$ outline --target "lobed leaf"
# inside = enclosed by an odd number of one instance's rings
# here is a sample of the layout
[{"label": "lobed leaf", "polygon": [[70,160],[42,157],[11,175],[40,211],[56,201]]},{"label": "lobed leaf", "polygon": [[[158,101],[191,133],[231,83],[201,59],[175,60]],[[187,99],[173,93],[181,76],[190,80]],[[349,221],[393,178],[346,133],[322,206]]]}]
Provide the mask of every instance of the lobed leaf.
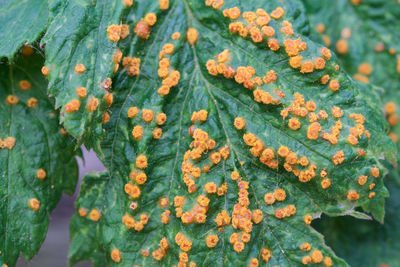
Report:
[{"label": "lobed leaf", "polygon": [[21,252],[26,259],[31,259],[39,249],[46,236],[50,213],[55,207],[63,192],[70,194],[74,192],[78,174],[78,167],[75,159],[74,144],[69,137],[61,133],[58,121],[58,114],[46,93],[47,82],[40,72],[43,62],[43,58],[37,54],[29,56],[18,55],[13,63],[0,62],[0,201],[0,266],[14,266]]},{"label": "lobed leaf", "polygon": [[[169,265],[256,266],[297,266],[306,263],[329,266],[347,266],[324,242],[323,237],[308,224],[323,213],[332,216],[348,214],[365,218],[355,207],[361,207],[382,222],[384,214],[384,199],[389,194],[383,184],[385,158],[394,158],[391,143],[385,133],[386,125],[378,107],[372,100],[376,95],[370,86],[357,84],[341,69],[334,54],[306,37],[310,31],[300,1],[250,1],[240,4],[236,1],[226,1],[220,8],[220,1],[192,1],[175,0],[164,6],[167,1],[137,1],[123,12],[122,22],[135,32],[119,42],[114,63],[122,65],[113,77],[112,90],[114,100],[104,119],[105,139],[95,147],[101,147],[98,153],[109,172],[86,175],[76,205],[78,212],[71,221],[70,265],[90,258],[96,266]],[[265,26],[266,14],[271,18],[267,24],[275,31],[272,38],[270,27],[258,35],[255,24],[245,21],[263,17],[257,23]],[[232,20],[226,16],[236,17],[235,5],[243,14],[240,18]],[[234,35],[235,28],[238,22],[244,23],[243,29]],[[251,33],[242,30],[247,26]]]},{"label": "lobed leaf", "polygon": [[314,27],[318,32],[313,36],[317,39],[319,34],[327,46],[336,51],[346,71],[353,75],[354,79],[364,83],[371,83],[382,88],[381,98],[383,103],[380,103],[385,116],[390,126],[390,130],[388,134],[397,145],[400,132],[398,124],[400,89],[400,57],[399,53],[400,31],[400,23],[398,19],[400,15],[400,4],[395,1],[374,0],[356,1],[341,0],[332,2],[325,1],[303,0],[306,6],[307,13]]}]

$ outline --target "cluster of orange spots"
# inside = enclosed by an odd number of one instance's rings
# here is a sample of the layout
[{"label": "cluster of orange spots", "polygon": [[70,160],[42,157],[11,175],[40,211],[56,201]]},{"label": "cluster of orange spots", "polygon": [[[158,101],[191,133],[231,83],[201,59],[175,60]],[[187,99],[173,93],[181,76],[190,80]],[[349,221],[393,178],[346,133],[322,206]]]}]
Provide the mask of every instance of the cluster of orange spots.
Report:
[{"label": "cluster of orange spots", "polygon": [[350,115],[349,113],[349,118],[354,119],[356,123],[355,127],[352,127],[349,132],[349,134],[347,138],[347,140],[349,144],[354,146],[358,144],[358,140],[363,134],[368,138],[370,138],[370,134],[368,130],[365,130],[364,126],[365,118],[362,114],[352,113]]},{"label": "cluster of orange spots", "polygon": [[283,208],[279,208],[275,210],[275,212],[274,216],[278,219],[282,219],[286,217],[289,217],[295,214],[296,213],[296,209],[295,205],[291,204],[290,204]]},{"label": "cluster of orange spots", "polygon": [[70,113],[75,112],[79,110],[81,104],[79,100],[75,99],[72,99],[72,100],[68,102],[65,106],[65,112]]},{"label": "cluster of orange spots", "polygon": [[[143,122],[147,123],[151,123],[154,119],[154,111],[149,109],[142,109],[142,118]],[[135,126],[134,126],[131,133],[133,138],[136,140],[140,140],[143,136],[144,129],[141,125],[137,125]],[[161,126],[165,123],[166,119],[166,114],[164,113],[159,113],[156,117],[156,123]],[[138,115],[139,111],[140,110],[136,107],[132,107],[128,110],[127,114],[129,118],[134,118]],[[158,139],[160,139],[162,135],[162,129],[157,127],[153,130],[152,135],[153,133],[153,138]]]},{"label": "cluster of orange spots", "polygon": [[[238,22],[233,22],[229,24],[229,29],[233,34],[238,34],[245,39],[249,34],[254,43],[259,43],[264,41],[265,37],[268,37],[268,43],[269,47],[273,50],[277,50],[276,47],[277,46],[279,50],[279,42],[275,39],[270,37],[274,37],[275,31],[272,27],[268,25],[271,19],[271,17],[275,19],[280,19],[284,14],[284,10],[280,7],[272,11],[270,15],[263,9],[260,8],[255,11],[257,12],[244,12],[242,16],[244,21],[244,23],[240,21]],[[240,18],[241,12],[236,6],[232,8],[223,10],[223,15],[233,20],[236,20]],[[292,35],[294,34],[291,23],[286,20],[282,22],[282,27],[280,28],[280,32],[287,35]]]},{"label": "cluster of orange spots", "polygon": [[235,74],[235,69],[231,66],[227,65],[227,63],[229,63],[231,59],[230,52],[228,49],[226,49],[220,53],[216,56],[217,60],[208,60],[206,64],[206,67],[208,71],[211,75],[215,76],[219,74],[223,74],[225,78],[233,78]]},{"label": "cluster of orange spots", "polygon": [[218,235],[208,235],[205,240],[207,247],[212,248],[214,248],[218,243],[219,239]]},{"label": "cluster of orange spots", "polygon": [[175,241],[176,243],[180,248],[182,250],[185,252],[187,252],[191,250],[192,246],[192,242],[182,234],[183,233],[178,232],[175,237]]},{"label": "cluster of orange spots", "polygon": [[[198,40],[199,33],[198,32],[195,28],[188,28],[187,33],[186,31],[186,36],[189,44],[192,45],[194,45]],[[219,0],[214,0],[217,1]]]},{"label": "cluster of orange spots", "polygon": [[274,159],[275,155],[273,150],[270,148],[265,148],[262,140],[257,138],[258,137],[251,133],[247,133],[243,135],[243,139],[245,143],[249,146],[251,146],[250,151],[254,157],[259,157],[260,161],[261,162],[271,168],[277,168],[278,166],[278,161]]},{"label": "cluster of orange spots", "polygon": [[336,165],[340,164],[344,161],[345,157],[344,152],[341,150],[339,151],[332,156],[332,162]]},{"label": "cluster of orange spots", "polygon": [[141,231],[148,222],[149,220],[149,216],[147,213],[143,213],[140,215],[140,219],[139,221],[135,221],[135,219],[131,216],[129,214],[125,214],[122,218],[122,223],[129,229],[134,229],[137,231]]},{"label": "cluster of orange spots", "polygon": [[164,236],[160,241],[159,245],[160,247],[152,252],[152,257],[158,261],[162,260],[162,259],[166,254],[166,253],[169,248],[169,243],[168,241]]},{"label": "cluster of orange spots", "polygon": [[166,10],[168,9],[170,4],[169,1],[170,0],[159,0],[159,6],[161,10]]},{"label": "cluster of orange spots", "polygon": [[[213,139],[209,138],[208,133],[198,128],[194,130],[194,124],[189,129],[189,133],[194,139],[190,145],[190,149],[185,152],[183,161],[181,167],[182,173],[184,174],[183,179],[188,188],[188,193],[193,193],[197,191],[197,186],[192,178],[200,178],[202,170],[198,167],[193,167],[192,161],[200,159],[203,154],[207,153],[211,150],[215,148],[216,143]],[[209,158],[211,163],[215,165],[219,163],[222,159],[226,160],[230,155],[230,151],[229,147],[225,145],[217,151],[211,152]],[[227,191],[227,184],[222,184],[218,189],[213,188],[212,184],[208,184],[206,190],[208,193],[216,191],[219,196],[224,195]],[[197,112],[194,117],[192,114],[192,121],[195,121],[199,119],[206,119],[205,113],[199,117],[199,112]],[[207,172],[210,168],[209,164],[208,165],[203,166],[203,172]]]},{"label": "cluster of orange spots", "polygon": [[[293,94],[294,100],[291,105],[281,110],[280,114],[283,119],[287,119],[285,118],[289,116],[290,112],[292,115],[305,118],[308,114],[308,118],[311,123],[314,123],[320,119],[320,118],[324,119],[328,118],[326,113],[323,109],[317,115],[315,112],[316,108],[316,104],[310,100],[305,102],[303,95],[296,92]],[[288,126],[293,130],[298,130],[301,126],[300,121],[296,118],[291,118],[288,122]]]},{"label": "cluster of orange spots", "polygon": [[133,57],[124,57],[122,60],[122,66],[127,69],[126,70],[129,76],[136,76],[140,74],[140,67],[141,59],[139,58]]},{"label": "cluster of orange spots", "polygon": [[[398,115],[394,112],[396,112],[396,104],[392,102],[387,102],[385,105],[385,115],[388,122],[390,126],[396,126],[398,123]],[[396,134],[394,132],[390,132],[389,135],[390,138],[396,143],[398,142],[398,138]]]},{"label": "cluster of orange spots", "polygon": [[129,29],[129,25],[125,24],[118,25],[112,24],[114,25],[110,25],[107,29],[107,33],[108,37],[111,42],[117,42],[121,39],[125,39],[130,33]]},{"label": "cluster of orange spots", "polygon": [[191,118],[191,122],[194,123],[197,121],[204,122],[206,121],[208,116],[208,112],[205,110],[201,110],[197,112],[195,111],[193,112]]},{"label": "cluster of orange spots", "polygon": [[222,210],[221,212],[217,214],[216,219],[215,217],[214,221],[218,226],[221,229],[226,226],[230,224],[231,222],[231,218],[226,210]]},{"label": "cluster of orange spots", "polygon": [[21,80],[19,83],[19,86],[21,90],[29,90],[31,87],[31,83],[29,81],[25,80]]},{"label": "cluster of orange spots", "polygon": [[29,206],[32,210],[37,211],[40,207],[40,201],[35,198],[31,198],[28,203]]},{"label": "cluster of orange spots", "polygon": [[310,257],[309,255],[305,256],[302,258],[302,262],[304,265],[314,263],[322,263],[327,267],[331,267],[332,265],[332,259],[329,257],[324,257],[321,251],[319,250],[315,250],[311,252]]},{"label": "cluster of orange spots", "polygon": [[156,23],[157,19],[156,15],[153,13],[147,13],[144,18],[141,19],[136,25],[134,29],[135,34],[140,38],[143,39],[148,39],[148,38],[150,35],[151,30],[151,26],[152,26]]},{"label": "cluster of orange spots", "polygon": [[[235,171],[231,173],[231,178],[237,181],[238,186],[239,190],[238,195],[238,202],[234,206],[232,214],[232,227],[242,231],[238,233],[233,233],[230,237],[230,242],[233,246],[234,250],[239,253],[244,250],[245,244],[249,242],[251,237],[250,234],[253,227],[253,223],[257,224],[261,222],[263,218],[263,214],[261,210],[257,209],[252,211],[247,207],[250,205],[250,201],[248,197],[248,192],[249,184],[247,181],[243,181],[237,172]],[[230,218],[226,211],[222,211],[215,220],[218,226],[222,227],[228,225],[230,221]]]},{"label": "cluster of orange spots", "polygon": [[162,80],[162,84],[160,88],[158,89],[158,93],[160,96],[164,96],[169,94],[170,90],[170,88],[175,86],[179,83],[180,77],[180,72],[176,70],[171,69],[170,66],[170,61],[168,57],[170,55],[174,52],[175,46],[171,43],[166,43],[163,47],[159,54],[159,60],[160,58],[159,64],[158,75]]},{"label": "cluster of orange spots", "polygon": [[224,4],[224,0],[205,0],[205,5],[207,6],[211,6],[215,9],[217,10],[223,6]]},{"label": "cluster of orange spots", "polygon": [[336,145],[338,142],[338,138],[343,127],[341,121],[339,120],[337,121],[336,121],[334,126],[331,128],[331,132],[329,133],[324,131],[322,134],[322,138],[325,140],[329,141],[331,144]]},{"label": "cluster of orange spots", "polygon": [[205,223],[206,219],[206,214],[208,210],[208,206],[210,201],[209,198],[203,195],[201,195],[197,198],[197,202],[191,210],[186,212],[182,214],[181,218],[182,222],[186,224],[190,224],[194,222],[200,224]]},{"label": "cluster of orange spots", "polygon": [[76,64],[74,68],[74,71],[79,74],[81,74],[85,72],[86,71],[86,67],[82,64]]},{"label": "cluster of orange spots", "polygon": [[41,180],[45,179],[46,177],[46,171],[42,169],[38,169],[36,173],[36,177]]},{"label": "cluster of orange spots", "polygon": [[[294,172],[292,173],[299,178],[299,181],[303,182],[307,182],[314,178],[316,174],[315,175],[315,170],[318,168],[313,164],[309,165],[308,159],[304,156],[300,158],[297,157],[296,153],[292,151],[288,148],[284,146],[281,146],[278,150],[278,154],[282,157],[286,158],[285,159],[284,167],[286,171],[290,172]],[[309,169],[299,170],[294,167],[295,164],[299,164],[304,167],[309,166],[308,168]]]}]

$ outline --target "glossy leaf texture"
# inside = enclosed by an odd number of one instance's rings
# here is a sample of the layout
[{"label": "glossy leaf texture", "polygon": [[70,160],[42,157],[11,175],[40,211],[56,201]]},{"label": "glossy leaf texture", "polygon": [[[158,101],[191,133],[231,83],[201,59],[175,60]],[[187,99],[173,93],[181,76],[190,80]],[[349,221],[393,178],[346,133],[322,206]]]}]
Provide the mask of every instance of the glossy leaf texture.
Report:
[{"label": "glossy leaf texture", "polygon": [[[2,29],[0,32],[0,59],[4,57],[12,59],[17,50],[25,43],[32,43],[37,40],[40,34],[44,32],[48,21],[48,6],[47,1],[39,0],[0,0],[0,25],[2,25]],[[33,48],[29,46],[23,48],[22,52],[26,54],[32,54]]]},{"label": "glossy leaf texture", "polygon": [[74,151],[75,144],[70,137],[61,133],[58,121],[58,113],[54,108],[54,104],[46,94],[47,82],[40,71],[44,61],[41,55],[36,54],[25,56],[18,54],[12,63],[0,62],[0,201],[0,266],[14,266],[21,253],[26,259],[31,259],[38,251],[46,236],[50,214],[58,202],[63,192],[70,194],[74,192],[78,174],[78,168],[75,155],[79,151]]},{"label": "glossy leaf texture", "polygon": [[376,0],[356,1],[341,0],[332,2],[326,1],[303,0],[312,25],[316,30],[316,38],[321,37],[329,47],[337,53],[345,70],[358,80],[365,83],[371,83],[383,89],[382,100],[382,109],[390,127],[389,135],[395,143],[399,144],[400,128],[398,122],[400,100],[400,23],[398,19],[400,15],[400,3],[393,1]]},{"label": "glossy leaf texture", "polygon": [[[49,94],[56,98],[56,108],[62,107],[60,119],[67,131],[81,142],[86,139],[86,146],[91,147],[89,142],[102,134],[101,124],[103,113],[107,105],[103,99],[109,87],[108,80],[113,70],[112,55],[116,45],[107,38],[107,27],[112,24],[119,24],[120,16],[124,5],[123,1],[114,1],[101,0],[97,1],[50,1],[50,14],[52,21],[46,33],[41,42],[45,48],[46,60],[45,64],[49,71]],[[73,103],[79,100],[79,106],[65,109],[66,105]],[[84,88],[85,94],[78,95],[77,88]],[[90,103],[93,107],[89,110]],[[89,139],[90,135],[93,139]]]},{"label": "glossy leaf texture", "polygon": [[[113,79],[111,91],[115,98],[104,119],[105,138],[99,145],[101,149],[100,157],[108,169],[107,173],[91,174],[85,177],[76,205],[78,211],[71,221],[70,263],[91,259],[95,266],[169,265],[257,266],[300,266],[304,263],[313,263],[317,266],[347,266],[324,242],[323,237],[308,224],[323,213],[332,216],[347,214],[360,218],[369,217],[355,208],[360,207],[381,221],[384,215],[384,199],[389,195],[383,184],[385,169],[382,164],[386,158],[393,159],[394,151],[386,134],[387,126],[377,105],[372,100],[376,95],[370,86],[357,84],[341,69],[334,54],[299,33],[308,34],[309,28],[302,4],[298,1],[250,1],[241,4],[237,1],[226,1],[221,8],[218,1],[183,1],[177,0],[164,7],[165,1],[138,1],[124,11],[121,21],[129,26],[131,33],[125,40],[119,41],[114,64],[121,64]],[[270,26],[261,31],[258,25]],[[234,6],[242,11],[239,19],[237,11]]]},{"label": "glossy leaf texture", "polygon": [[385,223],[383,225],[379,223],[370,221],[357,221],[353,218],[347,217],[327,218],[323,218],[316,227],[319,230],[324,234],[326,242],[330,245],[337,254],[342,257],[352,266],[398,266],[400,263],[400,259],[399,255],[400,245],[399,239],[400,235],[400,230],[399,223],[400,219],[399,206],[400,201],[399,196],[400,196],[399,185],[393,182],[386,182],[390,192],[390,196],[385,205],[386,213]]}]

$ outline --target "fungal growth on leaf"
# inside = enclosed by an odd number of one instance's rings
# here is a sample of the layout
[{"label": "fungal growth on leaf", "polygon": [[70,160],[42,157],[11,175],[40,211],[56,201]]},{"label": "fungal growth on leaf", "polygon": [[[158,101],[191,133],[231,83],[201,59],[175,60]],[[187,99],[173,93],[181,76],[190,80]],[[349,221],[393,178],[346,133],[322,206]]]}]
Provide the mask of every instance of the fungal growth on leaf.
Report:
[{"label": "fungal growth on leaf", "polygon": [[[384,184],[396,152],[391,140],[397,142],[398,111],[396,98],[381,98],[377,88],[367,83],[375,81],[380,68],[374,57],[364,57],[367,37],[354,41],[360,28],[352,19],[348,25],[331,23],[321,16],[310,24],[307,13],[329,4],[311,0],[304,6],[301,0],[266,1],[198,0],[129,0],[84,2],[72,0],[64,3],[44,3],[46,21],[40,31],[32,30],[36,37],[43,32],[37,45],[24,44],[18,57],[0,66],[2,108],[0,131],[0,156],[3,160],[0,188],[8,202],[0,207],[7,216],[0,230],[0,264],[14,266],[19,253],[31,258],[43,239],[49,216],[63,190],[72,193],[77,171],[74,157],[81,145],[94,150],[107,171],[88,173],[83,179],[76,202],[76,213],[70,221],[69,265],[90,259],[95,266],[304,266],[348,266],[332,249],[315,228],[322,216],[336,217],[346,215],[383,222],[385,200],[389,193]],[[399,62],[394,45],[389,45],[389,34],[383,34],[373,46],[373,54],[384,53],[393,73],[398,74]],[[340,4],[368,17],[364,1],[339,0]],[[8,229],[10,222],[19,217],[27,220]],[[346,15],[338,9],[335,22]],[[28,75],[31,69],[39,75]]]}]

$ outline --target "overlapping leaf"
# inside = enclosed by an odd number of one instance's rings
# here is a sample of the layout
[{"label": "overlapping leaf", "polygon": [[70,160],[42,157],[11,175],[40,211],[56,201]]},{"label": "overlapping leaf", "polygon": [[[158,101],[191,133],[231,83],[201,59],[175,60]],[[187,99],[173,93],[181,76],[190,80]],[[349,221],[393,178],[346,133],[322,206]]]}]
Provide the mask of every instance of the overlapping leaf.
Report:
[{"label": "overlapping leaf", "polygon": [[[400,4],[396,1],[373,0],[359,1],[354,1],[354,5],[349,1],[345,0],[333,1],[325,1],[303,0],[312,25],[317,28],[327,43],[333,50],[337,51],[340,59],[346,71],[353,75],[357,79],[381,87],[384,91],[382,95],[383,103],[382,108],[391,127],[389,134],[396,143],[400,134],[398,123],[400,91],[400,57],[399,53],[400,31],[400,22],[398,18],[400,14]],[[395,111],[391,106],[387,103],[393,103],[397,106]]]},{"label": "overlapping leaf", "polygon": [[[101,158],[108,169],[107,173],[91,174],[85,178],[77,203],[78,214],[72,219],[70,256],[71,264],[90,258],[96,266],[169,265],[185,262],[186,250],[189,262],[204,266],[247,266],[256,260],[263,266],[296,266],[310,260],[317,264],[329,266],[329,257],[335,266],[347,266],[324,243],[322,236],[306,223],[308,216],[315,218],[325,213],[331,216],[346,214],[361,217],[366,217],[354,208],[360,206],[379,220],[383,220],[383,206],[387,191],[383,185],[384,169],[378,160],[393,156],[390,140],[385,134],[386,126],[376,104],[372,102],[375,92],[369,86],[356,84],[340,69],[334,54],[326,63],[325,68],[304,74],[289,66],[289,60],[283,44],[286,39],[300,39],[307,44],[307,49],[301,53],[303,64],[321,57],[321,46],[298,34],[309,32],[302,5],[295,1],[251,1],[240,4],[236,1],[226,1],[220,11],[206,6],[204,1],[177,1],[171,1],[168,10],[160,10],[158,1],[137,1],[134,6],[128,9],[121,20],[132,28],[151,11],[157,15],[157,21],[146,41],[133,34],[118,45],[128,64],[140,57],[140,75],[133,77],[128,76],[126,68],[120,70],[113,79],[114,102],[109,111],[110,119],[104,126],[106,138],[101,144]],[[223,16],[222,10],[236,5],[244,12],[264,8],[269,14],[280,5],[285,13],[282,19],[271,19],[269,25],[275,29],[275,36],[281,47],[275,52],[269,49],[266,40],[255,44],[250,37],[244,38],[229,31],[230,19]],[[261,78],[272,69],[276,72],[277,80],[257,88],[280,102],[265,104],[254,100],[254,91],[221,74],[211,75],[205,64],[227,48],[231,53],[225,64],[237,70],[239,66],[251,66]],[[280,112],[293,105],[295,93],[303,94],[305,101],[314,101],[317,115],[323,109],[329,114],[327,119],[318,118],[322,131],[329,132],[338,120],[343,124],[336,146],[323,139],[321,131],[315,140],[307,137],[307,129],[311,126],[310,118],[291,114],[284,120]],[[296,163],[292,167],[303,171],[313,164],[317,167],[314,178],[307,182],[302,182],[284,166],[285,159],[276,153],[281,146],[286,146],[300,157],[307,157],[309,164],[305,168]],[[243,141],[244,133],[253,133],[266,147],[274,150],[278,166],[263,164]],[[249,241],[239,253],[234,232],[244,239],[246,229],[237,225],[238,215],[232,211],[239,208],[244,212],[261,210],[264,219],[253,218]],[[179,84],[170,88],[168,95],[160,96],[159,91],[163,81],[158,75],[161,50],[170,62],[169,73],[177,69],[180,73]],[[199,145],[191,136],[196,128],[204,131],[217,143],[196,160],[184,154]],[[355,125],[354,114],[362,114],[365,119],[364,126],[371,136],[364,132],[354,147],[346,140]],[[202,205],[201,196],[209,197],[204,224],[200,216],[188,223],[186,215],[192,216],[198,208],[197,202]],[[282,188],[287,197],[270,205],[264,201],[265,193],[273,193]],[[321,77],[327,74],[340,83],[340,90],[329,90],[329,85],[320,83]],[[219,215],[225,209],[233,221],[223,227],[217,223]],[[206,244],[206,237],[217,234],[219,241],[213,249]],[[293,131],[288,125],[289,118],[299,118],[301,128]],[[246,125],[242,131],[234,127],[234,120],[238,117],[244,118]],[[337,165],[332,162],[332,157],[343,150],[345,161]],[[249,190],[244,190],[244,183],[231,179],[231,173],[237,171],[243,182],[249,182]],[[182,220],[175,196],[185,196]],[[207,119],[193,120],[193,112],[207,110]],[[217,188],[222,188],[220,196],[206,189],[206,184],[213,182]],[[296,34],[290,37],[280,31],[290,23]],[[341,119],[335,118],[331,109],[338,106],[343,112]],[[161,125],[156,118],[159,113],[166,113],[166,122]],[[225,155],[229,149],[229,155],[219,161],[215,160],[215,151]],[[182,234],[192,247],[182,246],[178,233]],[[375,165],[381,171],[378,179],[370,174]],[[136,180],[137,173],[146,173],[147,182]],[[312,248],[304,252],[298,247],[308,242]],[[173,44],[173,53],[167,52],[166,43]],[[271,252],[271,258],[261,256],[263,250]],[[367,176],[366,184],[358,181],[361,175]],[[127,218],[134,218],[135,222],[128,228]],[[138,160],[147,158],[147,168]],[[194,34],[193,27],[199,33],[197,42]],[[134,116],[133,106],[138,108],[138,114]],[[143,135],[138,131],[137,125],[142,127]],[[200,178],[196,172],[198,166],[201,173]],[[286,217],[279,219],[283,210]],[[360,198],[354,200],[355,191]],[[135,193],[129,190],[136,186]],[[159,127],[163,135],[159,138]]]},{"label": "overlapping leaf", "polygon": [[[48,21],[48,6],[47,1],[39,0],[11,0],[13,1],[2,0],[0,3],[0,25],[2,25],[2,29],[0,32],[0,58],[5,57],[12,59],[16,51],[26,42],[30,43],[34,42],[45,29]],[[30,50],[33,48],[27,48]],[[31,53],[29,50],[27,53]]]},{"label": "overlapping leaf", "polygon": [[[103,113],[107,105],[103,100],[107,87],[104,82],[109,78],[113,70],[112,55],[116,44],[110,42],[107,36],[107,27],[112,24],[118,24],[124,3],[120,1],[112,1],[103,0],[94,2],[88,1],[52,1],[50,7],[50,15],[53,19],[41,43],[45,46],[46,64],[50,71],[49,76],[49,93],[56,98],[56,107],[62,107],[60,119],[67,131],[77,138],[85,137],[88,145],[90,147],[90,139],[86,137],[98,137],[102,134],[101,124]],[[65,112],[65,105],[74,99],[81,101],[79,111],[72,113]],[[89,112],[86,107],[93,98],[98,98],[100,104],[96,110]],[[87,96],[80,100],[75,90],[79,87],[85,87]],[[83,64],[86,70],[82,73],[75,72],[76,64]]]},{"label": "overlapping leaf", "polygon": [[26,259],[31,259],[39,249],[45,238],[49,221],[50,212],[54,209],[63,192],[70,194],[74,193],[78,172],[78,167],[75,159],[74,144],[69,137],[60,133],[60,127],[58,121],[58,112],[54,110],[53,104],[46,94],[47,83],[40,71],[44,59],[40,56],[35,54],[28,57],[18,56],[15,62],[11,64],[4,62],[0,63],[0,167],[0,265],[5,266],[14,266],[21,252]]}]

